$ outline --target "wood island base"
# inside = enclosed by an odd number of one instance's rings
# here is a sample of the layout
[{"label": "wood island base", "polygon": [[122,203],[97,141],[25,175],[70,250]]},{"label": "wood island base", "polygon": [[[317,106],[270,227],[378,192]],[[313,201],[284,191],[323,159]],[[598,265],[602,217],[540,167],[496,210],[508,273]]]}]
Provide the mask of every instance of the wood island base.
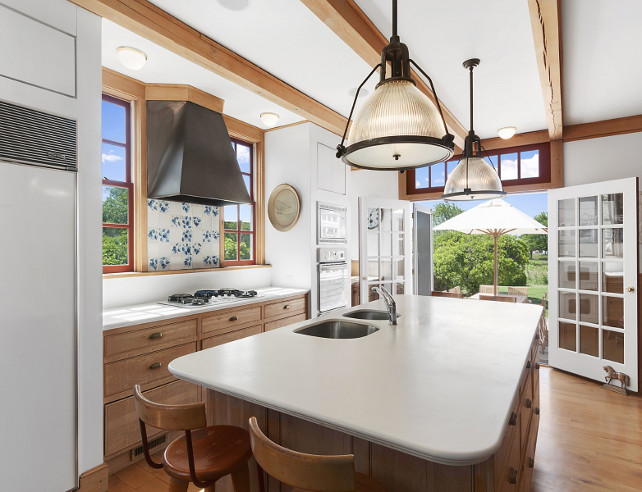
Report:
[{"label": "wood island base", "polygon": [[[537,361],[537,341],[534,340],[525,365],[520,385],[513,401],[509,420],[501,447],[485,461],[476,465],[456,466],[446,465],[423,459],[332,429],[212,390],[207,390],[208,423],[213,424],[230,424],[247,428],[249,418],[255,415],[261,428],[270,439],[286,447],[302,452],[318,454],[354,454],[356,471],[372,476],[392,492],[442,491],[447,492],[474,491],[479,492],[530,491],[539,419],[539,365]],[[287,492],[291,488],[269,479],[267,486],[269,491]],[[217,481],[217,491],[232,491],[231,484],[226,480],[221,480],[220,487]],[[256,468],[254,463],[251,467],[253,478],[253,491],[256,483]]]}]

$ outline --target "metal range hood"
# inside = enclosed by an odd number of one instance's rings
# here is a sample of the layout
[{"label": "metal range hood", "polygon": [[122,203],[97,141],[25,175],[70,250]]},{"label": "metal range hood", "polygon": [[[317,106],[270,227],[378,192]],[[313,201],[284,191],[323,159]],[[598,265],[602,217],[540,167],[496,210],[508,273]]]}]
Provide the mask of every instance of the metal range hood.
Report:
[{"label": "metal range hood", "polygon": [[167,200],[221,206],[251,202],[241,173],[224,120],[221,114],[187,101],[147,101],[147,161],[148,197]]}]

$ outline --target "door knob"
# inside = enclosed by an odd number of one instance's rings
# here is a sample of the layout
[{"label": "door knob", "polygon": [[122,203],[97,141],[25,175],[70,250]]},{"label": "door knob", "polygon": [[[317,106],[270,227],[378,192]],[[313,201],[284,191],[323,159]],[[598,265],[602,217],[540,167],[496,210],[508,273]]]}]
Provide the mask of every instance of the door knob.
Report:
[{"label": "door knob", "polygon": [[627,286],[626,291],[630,293],[635,292],[635,287],[628,287]]}]

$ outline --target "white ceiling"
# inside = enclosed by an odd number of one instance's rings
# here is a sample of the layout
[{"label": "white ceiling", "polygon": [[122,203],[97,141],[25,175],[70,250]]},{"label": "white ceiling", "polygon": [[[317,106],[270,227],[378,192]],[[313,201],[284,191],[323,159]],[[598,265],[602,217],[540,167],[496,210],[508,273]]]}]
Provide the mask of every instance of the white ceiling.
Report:
[{"label": "white ceiling", "polygon": [[[461,64],[467,58],[479,57],[482,63],[475,71],[475,129],[482,138],[495,137],[498,127],[516,126],[519,133],[545,129],[546,123],[527,2],[523,0],[459,0],[443,1],[402,0],[398,7],[398,34],[409,49],[411,57],[433,78],[438,96],[465,127],[469,127],[468,94],[468,74]],[[235,11],[224,8],[216,0],[151,0],[154,4],[287,83],[347,117],[352,101],[349,90],[358,86],[371,68],[342,41],[299,0],[251,0],[248,9]],[[564,124],[574,124],[642,113],[642,64],[636,62],[642,42],[642,30],[636,26],[642,16],[642,0],[563,0],[562,7]],[[190,84],[224,99],[226,114],[260,127],[259,112],[270,111],[280,114],[279,125],[301,121],[299,116],[192,63],[108,21],[103,22],[103,65],[145,82]],[[387,38],[391,33],[391,0],[355,0],[358,5]],[[115,48],[121,45],[132,45],[148,53],[148,62],[142,70],[135,72],[124,69],[115,58]],[[371,94],[379,77],[375,74],[366,86]]]}]

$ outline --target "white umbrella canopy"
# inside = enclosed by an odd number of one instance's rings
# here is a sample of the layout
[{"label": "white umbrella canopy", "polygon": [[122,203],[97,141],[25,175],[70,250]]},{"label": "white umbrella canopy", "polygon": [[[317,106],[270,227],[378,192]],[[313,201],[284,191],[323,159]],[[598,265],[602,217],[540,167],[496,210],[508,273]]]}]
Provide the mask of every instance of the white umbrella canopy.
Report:
[{"label": "white umbrella canopy", "polygon": [[527,234],[547,234],[546,227],[502,199],[498,198],[483,203],[452,218],[435,227],[436,231],[452,230],[470,234],[488,234],[494,238],[494,295],[497,295],[498,279],[497,248],[497,237],[506,234],[518,235]]}]

